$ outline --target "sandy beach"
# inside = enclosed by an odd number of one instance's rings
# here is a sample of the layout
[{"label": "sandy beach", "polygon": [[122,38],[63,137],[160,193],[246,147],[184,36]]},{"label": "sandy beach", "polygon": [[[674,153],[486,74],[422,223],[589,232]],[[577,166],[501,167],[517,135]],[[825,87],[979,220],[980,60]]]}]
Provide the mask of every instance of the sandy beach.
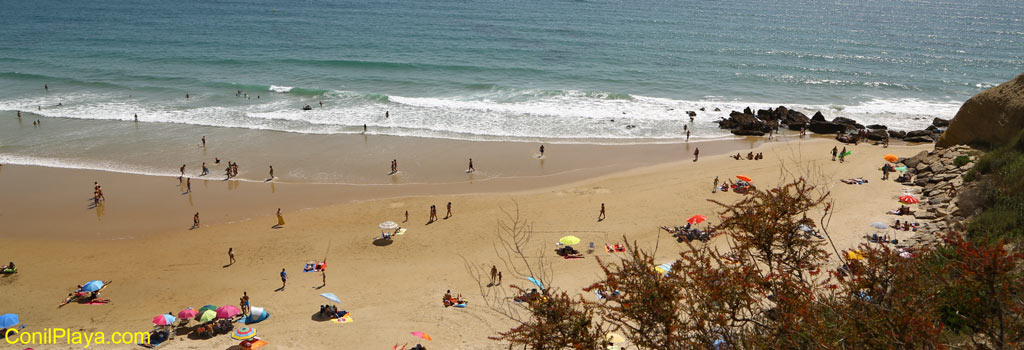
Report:
[{"label": "sandy beach", "polygon": [[[383,186],[355,188],[338,185],[209,182],[193,181],[193,196],[184,195],[173,178],[35,167],[4,166],[0,172],[3,261],[15,260],[20,273],[0,278],[0,303],[9,312],[20,314],[27,331],[54,327],[108,332],[150,330],[153,316],[208,304],[236,305],[244,290],[252,299],[252,305],[267,308],[272,317],[254,326],[270,344],[264,349],[389,349],[394,345],[421,343],[409,331],[424,331],[434,339],[423,344],[432,349],[497,349],[503,346],[486,338],[513,325],[485,304],[482,295],[495,292],[470,275],[468,264],[485,269],[500,263],[494,250],[501,211],[519,209],[522,216],[534,224],[533,248],[553,265],[552,285],[574,293],[595,280],[599,270],[594,258],[617,259],[602,249],[604,243],[621,242],[623,237],[646,248],[656,248],[659,259],[669,260],[685,247],[658,229],[663,225],[680,225],[690,215],[703,214],[715,223],[715,205],[706,199],[730,202],[741,197],[733,192],[711,194],[711,180],[747,175],[760,187],[773,186],[785,177],[802,174],[831,190],[837,206],[829,231],[840,249],[857,246],[873,221],[892,222],[883,212],[896,206],[901,184],[879,180],[882,154],[911,156],[932,145],[846,146],[853,153],[844,164],[830,161],[829,151],[839,143],[819,138],[760,144],[753,152],[764,152],[765,160],[734,160],[721,153],[702,157],[698,163],[689,159],[554,182],[532,180],[525,183]],[[114,281],[102,294],[111,304],[55,306],[75,285],[94,279]],[[337,294],[355,322],[344,324],[316,321],[312,316],[325,301],[317,294],[326,292]],[[593,241],[599,249],[582,260],[564,260],[554,255],[555,241],[569,233],[582,239],[581,249]],[[207,340],[178,337],[161,348],[180,349],[225,349],[237,343],[226,335]],[[401,222],[405,210],[409,210],[408,232],[385,247],[372,244],[381,221]],[[92,181],[99,181],[108,192],[104,212],[86,209]],[[326,257],[328,264],[326,286],[321,288],[321,274],[300,272],[305,262]],[[449,289],[470,299],[467,309],[444,308],[439,299]],[[453,202],[453,217],[427,224],[429,205],[436,205],[442,218],[446,202]],[[499,266],[505,276],[501,288],[530,283]],[[188,231],[193,206],[204,213],[202,228]],[[274,230],[276,207],[283,207],[286,226]],[[862,185],[844,185],[837,180],[859,176],[871,181]],[[601,202],[607,205],[607,220],[596,221]],[[238,262],[228,268],[227,248],[233,248]],[[284,267],[290,276],[283,291],[278,274]],[[73,349],[81,346],[44,346],[48,349]],[[723,236],[708,243],[725,246]],[[133,348],[107,345],[99,348]]]}]

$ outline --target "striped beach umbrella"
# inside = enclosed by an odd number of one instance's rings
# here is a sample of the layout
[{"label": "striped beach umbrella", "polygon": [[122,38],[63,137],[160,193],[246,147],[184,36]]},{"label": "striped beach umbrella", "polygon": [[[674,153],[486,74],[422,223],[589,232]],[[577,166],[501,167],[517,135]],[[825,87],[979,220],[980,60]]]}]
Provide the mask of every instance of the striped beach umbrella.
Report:
[{"label": "striped beach umbrella", "polygon": [[919,200],[915,197],[911,195],[904,195],[899,197],[899,201],[905,204],[914,204],[919,202]]},{"label": "striped beach umbrella", "polygon": [[256,335],[256,329],[248,326],[243,326],[234,329],[231,336],[233,339],[240,340],[245,340],[254,338]]}]

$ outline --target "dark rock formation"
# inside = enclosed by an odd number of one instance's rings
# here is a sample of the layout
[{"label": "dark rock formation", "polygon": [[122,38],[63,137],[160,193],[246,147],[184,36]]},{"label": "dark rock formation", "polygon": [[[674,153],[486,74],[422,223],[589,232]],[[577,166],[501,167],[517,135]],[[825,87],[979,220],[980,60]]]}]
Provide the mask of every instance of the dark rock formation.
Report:
[{"label": "dark rock formation", "polygon": [[949,126],[950,122],[950,120],[937,117],[933,119],[932,125],[936,127],[945,127]]},{"label": "dark rock formation", "polygon": [[818,111],[812,116],[811,121],[820,121],[822,122],[827,121],[820,111]]}]

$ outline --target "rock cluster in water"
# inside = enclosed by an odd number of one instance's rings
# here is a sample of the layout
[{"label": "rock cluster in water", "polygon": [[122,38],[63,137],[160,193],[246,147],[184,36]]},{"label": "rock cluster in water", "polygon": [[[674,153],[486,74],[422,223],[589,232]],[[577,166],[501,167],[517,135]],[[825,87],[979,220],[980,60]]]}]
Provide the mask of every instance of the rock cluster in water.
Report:
[{"label": "rock cluster in water", "polygon": [[875,124],[865,126],[850,118],[838,117],[829,121],[818,111],[809,119],[804,113],[782,106],[776,108],[760,109],[755,112],[748,107],[742,111],[732,111],[727,119],[718,120],[719,128],[728,129],[735,135],[754,136],[762,136],[783,126],[790,130],[798,131],[806,129],[810,133],[835,135],[842,141],[852,142],[856,138],[865,139],[873,141],[881,141],[887,138],[899,139],[909,142],[934,142],[949,124],[949,119],[935,118],[930,126],[924,130],[904,131],[889,130],[888,126]]}]

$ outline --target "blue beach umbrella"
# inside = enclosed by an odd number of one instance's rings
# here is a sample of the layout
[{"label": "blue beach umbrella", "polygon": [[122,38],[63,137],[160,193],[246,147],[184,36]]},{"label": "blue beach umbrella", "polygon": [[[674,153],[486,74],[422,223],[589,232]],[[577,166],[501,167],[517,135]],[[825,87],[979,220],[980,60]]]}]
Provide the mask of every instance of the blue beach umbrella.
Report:
[{"label": "blue beach umbrella", "polygon": [[531,276],[532,277],[527,277],[527,279],[542,290],[544,290],[545,289],[542,283],[538,280]]},{"label": "blue beach umbrella", "polygon": [[90,292],[97,291],[102,288],[104,285],[103,281],[98,280],[94,280],[86,283],[82,286],[81,290],[86,292]]},{"label": "blue beach umbrella", "polygon": [[331,293],[323,293],[319,295],[323,297],[326,299],[336,303],[341,303],[341,300],[335,294]]},{"label": "blue beach umbrella", "polygon": [[10,328],[20,323],[18,314],[5,314],[0,316],[0,329]]},{"label": "blue beach umbrella", "polygon": [[171,325],[177,320],[174,316],[167,314],[164,314],[154,317],[153,322],[156,325]]}]

